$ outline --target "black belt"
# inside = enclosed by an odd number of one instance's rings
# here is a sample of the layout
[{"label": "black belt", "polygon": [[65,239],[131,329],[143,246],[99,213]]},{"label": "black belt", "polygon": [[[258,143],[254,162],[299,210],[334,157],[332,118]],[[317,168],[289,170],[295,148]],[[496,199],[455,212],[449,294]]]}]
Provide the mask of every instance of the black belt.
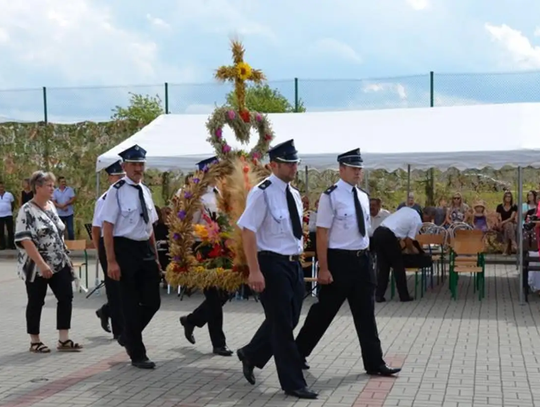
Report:
[{"label": "black belt", "polygon": [[334,249],[328,249],[328,250],[337,254],[342,254],[344,255],[356,257],[360,257],[365,256],[369,254],[369,248],[357,250]]},{"label": "black belt", "polygon": [[298,262],[300,259],[300,255],[285,255],[270,251],[259,251],[258,254],[264,256],[270,256],[275,257],[286,260],[290,262]]}]

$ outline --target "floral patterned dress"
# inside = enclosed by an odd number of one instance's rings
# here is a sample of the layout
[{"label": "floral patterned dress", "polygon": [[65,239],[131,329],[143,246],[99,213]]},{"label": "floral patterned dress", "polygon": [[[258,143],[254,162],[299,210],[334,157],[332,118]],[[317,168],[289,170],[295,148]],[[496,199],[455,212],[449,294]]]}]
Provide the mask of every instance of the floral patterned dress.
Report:
[{"label": "floral patterned dress", "polygon": [[35,245],[40,254],[51,269],[53,273],[57,273],[66,267],[70,263],[69,254],[63,239],[63,234],[65,226],[59,217],[55,207],[51,202],[46,206],[51,209],[44,210],[31,201],[29,201],[20,208],[16,221],[15,240],[18,250],[18,276],[32,283],[37,275],[40,275],[40,271],[24,249],[21,242],[25,240],[31,240]]}]

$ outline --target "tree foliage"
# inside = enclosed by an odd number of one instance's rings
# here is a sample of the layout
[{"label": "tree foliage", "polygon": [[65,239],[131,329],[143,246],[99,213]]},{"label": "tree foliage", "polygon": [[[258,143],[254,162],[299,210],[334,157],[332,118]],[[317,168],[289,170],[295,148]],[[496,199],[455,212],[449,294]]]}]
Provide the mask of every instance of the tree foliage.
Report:
[{"label": "tree foliage", "polygon": [[[267,84],[257,84],[248,86],[246,90],[246,106],[248,110],[264,113],[291,113],[296,111],[295,108],[284,95],[282,95],[278,89],[273,89]],[[233,90],[226,95],[226,104],[238,110],[238,104],[235,92]],[[298,112],[305,112],[306,109],[301,98],[298,103]]]},{"label": "tree foliage", "polygon": [[112,113],[111,120],[134,120],[144,125],[148,124],[160,115],[165,113],[161,99],[158,95],[154,96],[136,94],[130,92],[130,101],[128,107],[122,107],[117,105],[116,107],[112,109]]}]

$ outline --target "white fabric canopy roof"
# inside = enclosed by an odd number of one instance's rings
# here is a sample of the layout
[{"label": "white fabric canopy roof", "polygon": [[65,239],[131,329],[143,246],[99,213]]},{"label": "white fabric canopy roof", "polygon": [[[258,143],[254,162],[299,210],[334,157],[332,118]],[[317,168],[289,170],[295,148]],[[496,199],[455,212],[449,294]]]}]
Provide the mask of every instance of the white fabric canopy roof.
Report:
[{"label": "white fabric canopy roof", "polygon": [[[491,167],[498,169],[504,166],[540,167],[540,103],[481,105],[450,107],[397,109],[277,114],[268,115],[276,136],[274,144],[293,138],[303,164],[321,170],[337,167],[336,156],[360,146],[366,168],[393,171],[400,168],[427,169],[433,167],[444,169],[452,167],[464,169]],[[134,135],[97,158],[96,172],[119,159],[118,153],[137,143],[147,151],[147,167],[164,171],[177,169],[185,171],[193,170],[196,162],[214,155],[213,147],[206,141],[208,135],[206,127],[207,115],[170,114],[160,116]],[[229,129],[224,129],[224,136],[233,147],[240,147]],[[255,144],[255,135],[251,144]]]}]

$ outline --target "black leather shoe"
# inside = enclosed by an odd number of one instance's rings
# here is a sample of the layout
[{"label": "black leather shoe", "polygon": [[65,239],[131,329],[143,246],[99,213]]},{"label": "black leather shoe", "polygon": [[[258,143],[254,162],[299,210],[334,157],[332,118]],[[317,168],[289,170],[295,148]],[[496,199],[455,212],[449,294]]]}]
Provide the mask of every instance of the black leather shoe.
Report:
[{"label": "black leather shoe", "polygon": [[367,370],[367,374],[371,375],[390,376],[400,372],[402,368],[394,368],[386,365],[382,365],[377,368],[373,370]]},{"label": "black leather shoe", "polygon": [[125,342],[123,340],[121,335],[117,335],[113,338],[117,341],[120,346],[125,347]]},{"label": "black leather shoe", "polygon": [[378,296],[377,298],[376,296],[376,301],[377,303],[381,303],[386,301],[385,297]]},{"label": "black leather shoe", "polygon": [[195,326],[192,325],[188,323],[186,315],[182,317],[180,317],[180,322],[184,329],[184,333],[185,337],[191,344],[195,344],[196,342],[194,335],[194,332]]},{"label": "black leather shoe", "polygon": [[233,355],[233,351],[228,348],[227,346],[225,346],[221,347],[213,348],[213,353],[220,356],[231,356]]},{"label": "black leather shoe", "polygon": [[238,349],[237,352],[238,359],[242,362],[243,374],[246,379],[250,384],[254,385],[256,381],[255,378],[254,374],[254,370],[255,366],[248,360],[244,353],[242,349]]},{"label": "black leather shoe", "polygon": [[108,316],[104,314],[102,309],[101,308],[97,310],[96,311],[96,316],[100,319],[101,323],[101,326],[104,331],[108,333],[111,333],[110,325],[109,324],[109,320]]},{"label": "black leather shoe", "polygon": [[410,297],[407,297],[399,300],[402,302],[409,302],[414,300],[414,298],[409,296]]},{"label": "black leather shoe", "polygon": [[148,359],[145,359],[141,360],[132,360],[131,365],[132,363],[132,366],[142,369],[153,369],[156,367],[155,363]]},{"label": "black leather shoe", "polygon": [[305,358],[301,363],[302,363],[302,370],[309,370],[310,368],[309,364],[307,362]]},{"label": "black leather shoe", "polygon": [[313,392],[306,388],[290,391],[285,391],[285,394],[296,397],[302,399],[317,399],[318,395],[317,393]]}]

